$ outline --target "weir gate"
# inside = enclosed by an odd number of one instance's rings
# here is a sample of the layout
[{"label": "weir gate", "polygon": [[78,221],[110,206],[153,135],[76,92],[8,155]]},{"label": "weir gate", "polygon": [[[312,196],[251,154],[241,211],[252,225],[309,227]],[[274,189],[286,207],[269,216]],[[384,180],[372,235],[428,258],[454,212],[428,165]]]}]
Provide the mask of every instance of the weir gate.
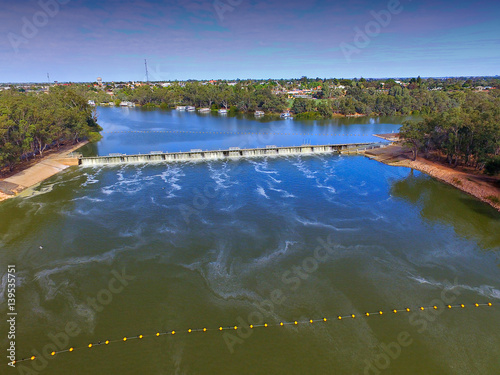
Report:
[{"label": "weir gate", "polygon": [[235,147],[224,150],[212,150],[208,151],[198,150],[193,150],[185,152],[152,152],[148,154],[138,154],[134,155],[118,154],[111,154],[107,156],[87,157],[79,157],[79,165],[86,166],[112,164],[171,162],[199,160],[211,160],[276,156],[322,154],[337,153],[335,154],[348,153],[354,153],[370,149],[383,147],[387,144],[381,143],[351,143],[349,144],[313,145],[291,146],[287,147],[267,146],[263,148],[258,148],[242,149]]}]

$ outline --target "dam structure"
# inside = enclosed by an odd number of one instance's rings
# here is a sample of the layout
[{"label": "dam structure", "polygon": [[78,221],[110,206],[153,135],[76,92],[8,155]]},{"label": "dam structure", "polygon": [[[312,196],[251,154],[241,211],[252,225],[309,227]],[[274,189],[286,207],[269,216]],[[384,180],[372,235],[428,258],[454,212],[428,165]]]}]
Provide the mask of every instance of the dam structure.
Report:
[{"label": "dam structure", "polygon": [[133,155],[119,154],[111,154],[107,156],[85,157],[79,157],[79,165],[83,166],[143,163],[151,163],[210,160],[231,159],[257,157],[282,156],[298,155],[329,154],[355,153],[369,149],[385,147],[386,143],[351,143],[347,144],[313,145],[290,146],[286,147],[268,146],[261,148],[250,148],[242,149],[238,147],[233,147],[226,150],[213,150],[205,151],[197,149],[185,152],[152,152],[148,154],[137,154]]}]

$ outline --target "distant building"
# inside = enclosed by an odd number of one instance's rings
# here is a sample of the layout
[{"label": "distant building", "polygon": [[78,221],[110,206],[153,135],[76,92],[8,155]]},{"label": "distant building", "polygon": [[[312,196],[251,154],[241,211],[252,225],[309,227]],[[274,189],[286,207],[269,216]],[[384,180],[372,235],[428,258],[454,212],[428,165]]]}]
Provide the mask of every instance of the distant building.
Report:
[{"label": "distant building", "polygon": [[101,86],[103,85],[102,80],[102,78],[100,77],[98,77],[97,80],[98,85]]}]

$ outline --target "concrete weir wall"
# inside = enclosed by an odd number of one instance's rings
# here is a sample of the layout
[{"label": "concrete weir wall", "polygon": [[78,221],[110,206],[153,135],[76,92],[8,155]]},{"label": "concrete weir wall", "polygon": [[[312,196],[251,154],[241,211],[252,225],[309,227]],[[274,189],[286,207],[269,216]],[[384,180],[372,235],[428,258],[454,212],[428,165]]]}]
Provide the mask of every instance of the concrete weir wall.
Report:
[{"label": "concrete weir wall", "polygon": [[228,150],[200,151],[202,150],[186,152],[160,153],[133,155],[116,155],[92,157],[80,157],[79,164],[83,166],[114,164],[169,162],[200,160],[206,160],[229,159],[255,157],[276,156],[299,155],[309,154],[332,153],[354,152],[357,150],[364,150],[383,146],[378,143],[354,143],[352,144],[314,145],[308,145],[285,147],[272,147],[249,149],[237,149],[233,148]]}]

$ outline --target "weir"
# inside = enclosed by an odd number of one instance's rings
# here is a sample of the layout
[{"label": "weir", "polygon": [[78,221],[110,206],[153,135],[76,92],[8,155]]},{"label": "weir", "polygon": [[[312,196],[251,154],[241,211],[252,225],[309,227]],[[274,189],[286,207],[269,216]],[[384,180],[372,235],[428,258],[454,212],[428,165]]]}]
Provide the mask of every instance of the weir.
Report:
[{"label": "weir", "polygon": [[268,146],[264,148],[238,149],[233,147],[227,150],[214,150],[208,151],[198,150],[194,150],[186,152],[153,152],[149,154],[138,154],[134,155],[118,154],[112,154],[108,156],[84,157],[79,157],[79,165],[86,166],[96,165],[115,164],[150,163],[185,161],[198,160],[209,160],[230,159],[256,157],[277,156],[323,154],[336,153],[336,154],[357,152],[363,150],[385,147],[386,143],[350,143],[348,144],[312,145],[292,146],[284,147]]}]

